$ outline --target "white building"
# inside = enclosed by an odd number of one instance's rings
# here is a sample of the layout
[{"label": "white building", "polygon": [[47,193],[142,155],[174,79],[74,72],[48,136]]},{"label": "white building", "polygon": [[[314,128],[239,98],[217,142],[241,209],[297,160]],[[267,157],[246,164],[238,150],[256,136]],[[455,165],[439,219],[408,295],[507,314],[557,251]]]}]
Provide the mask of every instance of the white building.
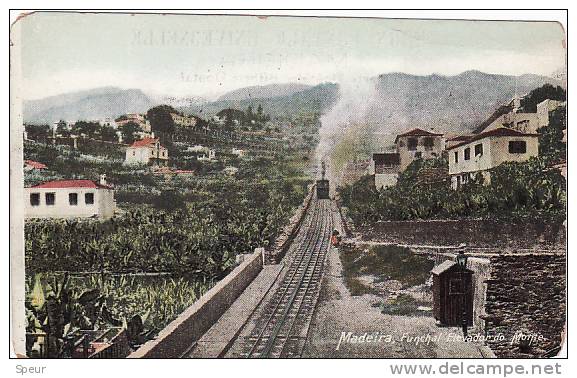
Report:
[{"label": "white building", "polygon": [[375,187],[378,189],[396,185],[400,169],[400,155],[397,153],[374,153],[369,168],[369,174],[374,175]]},{"label": "white building", "polygon": [[564,102],[548,99],[545,100],[538,104],[536,113],[524,112],[521,111],[519,98],[515,98],[508,104],[514,108],[509,112],[500,116],[483,129],[482,132],[488,131],[504,127],[516,130],[523,133],[535,133],[541,127],[549,125],[549,113],[565,103]]},{"label": "white building", "polygon": [[538,127],[548,126],[549,122],[550,112],[555,110],[559,107],[564,105],[567,103],[560,101],[547,99],[536,105],[537,109]]},{"label": "white building", "polygon": [[478,174],[482,175],[486,183],[490,182],[490,175],[489,170],[505,162],[522,162],[538,155],[538,134],[530,133],[523,133],[509,128],[498,128],[474,135],[466,141],[452,146],[448,149],[449,167],[452,188],[456,189],[467,182]]},{"label": "white building", "polygon": [[80,218],[93,217],[105,219],[113,216],[116,208],[113,188],[107,185],[105,175],[102,175],[99,183],[89,180],[60,180],[47,182],[31,187],[24,188],[25,192],[25,218]]},{"label": "white building", "polygon": [[195,117],[183,115],[176,113],[170,113],[171,118],[172,118],[175,125],[183,127],[193,127],[197,124],[197,119]]},{"label": "white building", "polygon": [[417,128],[415,128],[405,133],[397,135],[395,141],[397,152],[400,158],[400,171],[404,171],[413,160],[422,159],[433,159],[441,156],[442,153],[445,148],[445,142],[442,134],[427,131]]},{"label": "white building", "polygon": [[232,150],[232,154],[240,158],[241,158],[246,156],[246,151],[242,149],[238,149],[233,147]]},{"label": "white building", "polygon": [[115,120],[115,124],[117,128],[121,128],[128,123],[134,123],[138,125],[145,132],[151,132],[151,127],[150,122],[146,119],[145,115],[136,113],[129,113],[120,117]]},{"label": "white building", "polygon": [[126,153],[125,163],[130,165],[143,164],[152,164],[163,165],[168,162],[168,150],[160,144],[159,140],[155,138],[147,138],[133,142],[131,146],[127,148]]},{"label": "white building", "polygon": [[229,166],[230,167],[226,167],[223,171],[226,175],[233,176],[237,174],[239,170],[237,167]]},{"label": "white building", "polygon": [[216,159],[216,150],[212,149],[207,149],[207,150],[201,153],[197,156],[197,160],[200,161],[215,161]]}]

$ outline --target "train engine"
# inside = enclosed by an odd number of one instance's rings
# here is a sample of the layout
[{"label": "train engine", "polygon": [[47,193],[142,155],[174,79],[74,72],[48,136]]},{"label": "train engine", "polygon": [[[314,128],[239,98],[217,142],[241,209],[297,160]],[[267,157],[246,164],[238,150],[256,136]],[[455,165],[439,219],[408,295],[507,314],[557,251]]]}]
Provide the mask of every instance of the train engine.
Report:
[{"label": "train engine", "polygon": [[317,199],[330,199],[329,188],[329,180],[325,178],[325,170],[326,170],[324,161],[323,163],[322,161],[322,178],[316,181],[316,185]]}]

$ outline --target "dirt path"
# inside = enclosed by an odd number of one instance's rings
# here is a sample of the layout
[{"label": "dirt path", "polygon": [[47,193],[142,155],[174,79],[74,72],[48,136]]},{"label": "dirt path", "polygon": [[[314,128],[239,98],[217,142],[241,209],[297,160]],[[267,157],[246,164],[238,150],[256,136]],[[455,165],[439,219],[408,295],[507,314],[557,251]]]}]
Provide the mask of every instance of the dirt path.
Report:
[{"label": "dirt path", "polygon": [[367,294],[360,296],[351,296],[343,281],[342,266],[337,249],[332,249],[328,255],[318,306],[314,315],[303,357],[316,358],[431,358],[484,357],[491,356],[490,350],[482,345],[455,339],[461,335],[460,330],[453,328],[440,328],[436,326],[434,318],[430,316],[406,316],[388,315],[381,313],[379,306],[383,299],[375,295]]}]

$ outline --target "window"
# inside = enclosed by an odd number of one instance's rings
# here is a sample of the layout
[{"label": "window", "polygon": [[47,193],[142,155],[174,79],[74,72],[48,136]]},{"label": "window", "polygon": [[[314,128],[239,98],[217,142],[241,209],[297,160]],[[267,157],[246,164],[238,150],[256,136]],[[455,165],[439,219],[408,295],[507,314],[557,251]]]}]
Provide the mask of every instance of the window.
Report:
[{"label": "window", "polygon": [[464,160],[470,160],[470,152],[471,152],[469,147],[467,147],[466,149],[465,147],[464,154]]},{"label": "window", "polygon": [[94,204],[94,193],[85,193],[85,204],[89,205]]},{"label": "window", "polygon": [[427,150],[429,150],[433,148],[434,146],[434,139],[430,137],[428,137],[424,139],[424,145]]},{"label": "window", "polygon": [[408,141],[408,150],[416,150],[417,148],[418,143],[418,139],[416,138],[409,138]]},{"label": "window", "polygon": [[454,159],[455,163],[458,163],[459,161],[459,157],[458,159],[459,155],[458,152],[454,152]]},{"label": "window", "polygon": [[40,204],[40,194],[38,193],[31,193],[30,196],[30,202],[31,206],[39,206]]},{"label": "window", "polygon": [[72,206],[76,206],[78,203],[78,194],[76,193],[69,193],[69,205]]},{"label": "window", "polygon": [[525,141],[510,141],[508,147],[509,153],[516,154],[521,154],[526,153],[527,146]]},{"label": "window", "polygon": [[483,154],[483,145],[482,143],[474,146],[474,152],[475,156],[482,156]]},{"label": "window", "polygon": [[55,193],[53,192],[49,192],[51,193],[45,193],[45,199],[46,205],[50,206],[55,205]]},{"label": "window", "polygon": [[135,156],[135,150],[132,151],[132,156]]}]

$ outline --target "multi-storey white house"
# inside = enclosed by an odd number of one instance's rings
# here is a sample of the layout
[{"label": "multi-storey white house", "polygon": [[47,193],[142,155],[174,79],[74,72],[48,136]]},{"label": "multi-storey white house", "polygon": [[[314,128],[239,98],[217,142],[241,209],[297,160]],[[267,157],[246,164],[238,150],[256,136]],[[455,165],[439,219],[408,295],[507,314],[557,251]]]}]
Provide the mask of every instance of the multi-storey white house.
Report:
[{"label": "multi-storey white house", "polygon": [[168,161],[168,150],[161,145],[159,139],[153,138],[146,138],[136,141],[126,149],[125,163],[130,165],[143,164],[148,164],[165,165]]},{"label": "multi-storey white house", "polygon": [[101,175],[100,181],[97,183],[91,180],[59,180],[46,182],[35,186],[24,188],[25,192],[25,218],[82,218],[91,217],[107,219],[113,216],[116,208],[113,188],[107,185],[105,175]]},{"label": "multi-storey white house", "polygon": [[480,173],[486,183],[490,182],[490,174],[489,170],[505,162],[522,162],[538,155],[538,134],[532,133],[524,133],[516,130],[505,128],[498,128],[473,135],[469,139],[448,148],[449,172],[452,187],[456,189]]},{"label": "multi-storey white house", "polygon": [[399,153],[400,163],[400,171],[404,171],[411,162],[417,159],[433,159],[441,156],[442,153],[445,148],[445,144],[443,134],[435,133],[416,128],[405,133],[397,135],[395,142],[398,155]]}]

